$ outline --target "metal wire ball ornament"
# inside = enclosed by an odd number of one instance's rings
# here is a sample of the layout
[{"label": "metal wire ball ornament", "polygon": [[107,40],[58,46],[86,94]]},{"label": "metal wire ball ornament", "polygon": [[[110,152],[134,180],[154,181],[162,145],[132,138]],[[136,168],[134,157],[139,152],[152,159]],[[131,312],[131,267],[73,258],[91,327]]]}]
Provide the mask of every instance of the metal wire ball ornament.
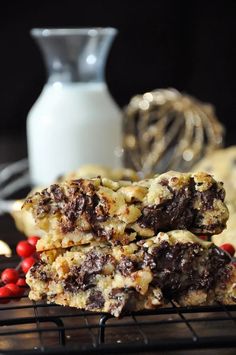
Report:
[{"label": "metal wire ball ornament", "polygon": [[156,172],[160,173],[171,169],[176,170],[185,171],[190,170],[193,165],[207,153],[222,146],[223,142],[224,129],[216,116],[212,105],[203,103],[188,95],[181,93],[174,89],[170,88],[157,90],[133,97],[124,112],[124,139],[123,144],[125,165],[138,171],[145,175],[151,174]]}]

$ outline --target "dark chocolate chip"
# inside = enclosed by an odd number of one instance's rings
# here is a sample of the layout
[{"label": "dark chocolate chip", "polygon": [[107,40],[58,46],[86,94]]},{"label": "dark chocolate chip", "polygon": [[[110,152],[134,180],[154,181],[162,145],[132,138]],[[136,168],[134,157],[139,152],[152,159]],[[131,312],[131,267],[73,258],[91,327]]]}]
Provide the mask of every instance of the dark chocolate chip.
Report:
[{"label": "dark chocolate chip", "polygon": [[[214,208],[214,200],[217,199],[223,201],[226,193],[215,183],[206,191],[200,192],[195,189],[195,183],[193,179],[190,179],[190,183],[179,190],[171,190],[173,197],[167,200],[166,200],[159,204],[146,206],[143,208],[142,213],[138,221],[139,225],[143,228],[152,228],[156,234],[160,231],[167,231],[175,229],[182,229],[196,232],[199,228],[201,234],[203,229],[207,228],[209,235],[215,232],[214,225],[202,226],[202,221],[205,210],[210,210]],[[197,197],[202,203],[202,207],[199,211],[193,207]],[[165,185],[165,181],[161,183]],[[220,229],[220,226],[216,227]]]},{"label": "dark chocolate chip", "polygon": [[143,208],[141,216],[138,221],[141,227],[146,227],[154,229],[155,234],[160,230],[165,231],[172,229],[188,229],[193,224],[194,218],[194,212],[192,206],[192,196],[191,192],[188,188],[184,188],[174,193],[173,198],[170,199],[158,205],[148,206]]},{"label": "dark chocolate chip", "polygon": [[92,289],[94,290],[91,290],[90,294],[87,300],[86,304],[89,310],[90,309],[99,309],[103,307],[105,303],[105,300],[103,296],[101,291]]},{"label": "dark chocolate chip", "polygon": [[211,187],[211,188],[202,192],[197,191],[196,194],[197,195],[199,196],[203,205],[203,210],[209,210],[213,209],[213,204],[215,199],[219,199],[219,200],[223,201],[225,197],[225,193],[223,189],[217,190],[217,185],[215,182]]},{"label": "dark chocolate chip", "polygon": [[122,257],[121,261],[120,262],[117,267],[117,268],[123,276],[128,276],[135,271],[136,271],[137,267],[137,263],[131,260],[130,258],[126,257]]},{"label": "dark chocolate chip", "polygon": [[[177,298],[189,289],[203,289],[207,291],[215,286],[218,281],[228,277],[229,273],[226,271],[227,265],[230,261],[230,257],[223,251],[214,246],[213,246],[208,249],[202,248],[198,243],[176,243],[175,245],[171,245],[167,242],[163,242],[159,246],[152,249],[151,255],[156,265],[153,269],[153,278],[152,285],[160,287],[165,297],[169,299]],[[143,260],[149,260],[150,257],[145,255]],[[144,253],[148,254],[145,249]]]},{"label": "dark chocolate chip", "polygon": [[94,286],[94,282],[93,282],[95,274],[101,273],[102,269],[107,262],[109,258],[109,256],[103,254],[96,251],[97,250],[93,250],[87,254],[85,260],[81,265],[82,266],[72,268],[70,274],[64,282],[64,287],[67,291],[72,292],[76,292],[81,289],[82,290],[86,290]]}]

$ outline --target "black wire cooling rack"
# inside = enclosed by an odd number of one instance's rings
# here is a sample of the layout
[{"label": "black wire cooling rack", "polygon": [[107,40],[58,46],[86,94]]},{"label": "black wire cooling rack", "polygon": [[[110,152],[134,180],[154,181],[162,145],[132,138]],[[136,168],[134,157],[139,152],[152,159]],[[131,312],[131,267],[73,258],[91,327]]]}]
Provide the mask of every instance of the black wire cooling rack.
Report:
[{"label": "black wire cooling rack", "polygon": [[[236,347],[236,306],[227,306],[218,305],[206,307],[179,307],[174,303],[170,303],[166,307],[153,311],[138,312],[125,315],[122,319],[118,319],[106,314],[97,314],[72,308],[62,307],[55,305],[49,305],[42,302],[32,302],[25,296],[20,299],[5,300],[10,302],[0,304],[0,354],[82,354],[95,353],[99,354],[106,353],[133,353],[155,351],[195,349],[230,348]],[[10,262],[1,264],[1,268],[14,267],[16,263]]]},{"label": "black wire cooling rack", "polygon": [[0,311],[0,354],[17,354],[33,354],[41,353],[48,354],[73,354],[77,352],[82,353],[115,353],[165,350],[236,347],[236,306],[223,307],[219,306],[207,307],[184,308],[171,304],[154,312],[145,312],[135,313],[125,316],[121,319],[115,319],[107,315],[91,313],[57,306],[31,302],[25,297],[17,303],[11,300],[11,304],[2,305]]}]

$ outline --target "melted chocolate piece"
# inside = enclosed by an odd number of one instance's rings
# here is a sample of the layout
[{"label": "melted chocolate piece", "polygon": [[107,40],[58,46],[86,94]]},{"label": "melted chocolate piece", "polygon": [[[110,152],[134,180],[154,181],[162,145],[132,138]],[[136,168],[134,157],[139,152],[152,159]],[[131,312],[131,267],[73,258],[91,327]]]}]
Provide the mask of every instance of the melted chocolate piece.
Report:
[{"label": "melted chocolate piece", "polygon": [[86,306],[90,309],[98,309],[103,307],[105,302],[105,300],[103,296],[101,291],[97,290],[91,290],[90,294],[86,303]]},{"label": "melted chocolate piece", "polygon": [[203,210],[208,210],[213,209],[213,205],[214,199],[218,199],[222,201],[224,200],[225,196],[225,192],[226,191],[222,190],[217,191],[217,184],[213,184],[210,189],[207,190],[201,193],[202,192],[196,192],[196,196],[197,194],[200,198],[203,205]]},{"label": "melted chocolate piece", "polygon": [[[44,189],[40,194],[41,199],[38,203],[36,214],[38,218],[42,218],[49,213],[53,214],[60,212],[64,217],[61,223],[61,228],[63,233],[72,232],[76,227],[76,220],[83,212],[87,220],[91,225],[91,229],[96,231],[96,223],[105,221],[108,217],[107,209],[105,201],[103,201],[103,205],[99,204],[100,200],[96,194],[96,189],[92,183],[86,183],[86,180],[83,179],[73,180],[66,196],[61,187],[57,184],[51,185],[49,189]],[[30,197],[27,201],[30,202]]]},{"label": "melted chocolate piece", "polygon": [[50,206],[50,198],[45,198],[41,200],[38,205],[37,210],[37,216],[38,218],[42,218],[47,214],[49,213],[51,209]]},{"label": "melted chocolate piece", "polygon": [[152,270],[156,268],[156,263],[153,256],[146,252],[144,253],[143,262],[143,267],[147,267],[147,266]]},{"label": "melted chocolate piece", "polygon": [[44,261],[40,260],[34,264],[30,269],[30,273],[40,280],[45,282],[50,280],[51,278],[46,272],[42,270],[46,265],[46,263]]},{"label": "melted chocolate piece", "polygon": [[[214,246],[210,247],[208,250],[203,248],[198,243],[176,243],[175,245],[171,245],[167,242],[163,242],[157,247],[153,248],[152,253],[152,257],[156,265],[153,269],[153,278],[152,285],[160,287],[165,297],[169,299],[177,298],[182,294],[190,289],[203,289],[208,290],[214,287],[217,281],[227,276],[226,267],[231,259],[226,253]],[[144,265],[147,264],[147,256],[144,259]]]},{"label": "melted chocolate piece", "polygon": [[94,286],[93,281],[95,275],[101,272],[103,267],[106,263],[109,257],[103,254],[100,254],[95,251],[90,251],[87,255],[85,260],[80,267],[75,267],[72,269],[70,274],[64,282],[64,287],[67,291],[71,292],[75,292],[79,290],[86,290]]},{"label": "melted chocolate piece", "polygon": [[112,314],[117,313],[121,314],[126,312],[127,311],[134,309],[135,307],[136,302],[139,296],[137,292],[134,288],[130,287],[126,287],[128,288],[114,288],[109,294],[109,298],[114,300],[114,302],[110,307],[110,311]]},{"label": "melted chocolate piece", "polygon": [[192,201],[191,202],[192,197],[189,189],[182,189],[174,194],[173,198],[164,202],[162,204],[144,207],[142,211],[142,215],[138,221],[141,227],[153,228],[155,233],[161,230],[166,231],[173,229],[189,229],[194,221],[194,212],[191,205]]},{"label": "melted chocolate piece", "polygon": [[[177,191],[173,191],[170,187],[168,187],[174,196],[171,199],[167,200],[160,204],[156,205],[147,206],[143,208],[141,216],[138,221],[141,227],[146,228],[152,228],[156,234],[160,231],[167,231],[175,229],[193,230],[201,227],[202,216],[204,211],[213,209],[213,205],[214,199],[224,200],[225,194],[223,190],[217,191],[217,183],[213,184],[210,189],[202,192],[196,191],[193,178],[188,185]],[[200,198],[203,207],[201,211],[194,209],[193,204],[196,200],[196,197]],[[209,234],[214,230],[215,225],[209,225]],[[162,185],[166,185],[166,180],[162,181]]]},{"label": "melted chocolate piece", "polygon": [[48,277],[47,273],[43,271],[40,271],[39,274],[39,278],[41,281],[45,281],[45,282],[50,280],[50,277]]},{"label": "melted chocolate piece", "polygon": [[108,217],[108,213],[104,205],[99,205],[100,200],[96,194],[95,188],[93,184],[88,184],[85,189],[83,185],[84,179],[81,179],[74,181],[75,186],[72,188],[70,188],[70,195],[68,201],[65,206],[61,211],[67,218],[63,221],[62,226],[62,230],[64,233],[73,231],[76,226],[76,220],[83,212],[92,229],[96,232],[96,226],[97,222],[101,222],[105,221]]},{"label": "melted chocolate piece", "polygon": [[81,267],[81,268],[84,272],[93,273],[99,273],[102,269],[105,264],[106,264],[108,257],[107,255],[101,254],[95,251],[92,251],[88,253],[84,262]]},{"label": "melted chocolate piece", "polygon": [[128,276],[136,270],[138,265],[137,266],[137,262],[132,261],[130,258],[126,257],[122,257],[122,259],[118,265],[117,268],[123,276]]},{"label": "melted chocolate piece", "polygon": [[53,185],[51,185],[50,190],[51,193],[55,202],[60,202],[66,199],[66,197],[62,189],[59,185],[55,184]]}]

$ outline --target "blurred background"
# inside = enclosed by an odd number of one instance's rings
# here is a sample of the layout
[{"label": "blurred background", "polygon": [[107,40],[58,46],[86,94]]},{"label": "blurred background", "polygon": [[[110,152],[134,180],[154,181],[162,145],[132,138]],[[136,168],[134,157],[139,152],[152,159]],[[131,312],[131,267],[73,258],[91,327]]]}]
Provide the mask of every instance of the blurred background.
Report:
[{"label": "blurred background", "polygon": [[226,127],[226,145],[235,144],[236,112],[236,2],[232,0],[224,1],[161,1],[155,0],[137,1],[86,0],[87,1],[48,1],[20,2],[8,1],[1,5],[0,18],[0,41],[1,45],[0,68],[0,162],[12,161],[27,155],[25,133],[26,117],[30,108],[38,96],[46,80],[46,72],[39,49],[29,34],[29,30],[34,27],[70,27],[109,26],[116,27],[119,31],[111,50],[106,69],[106,79],[110,90],[117,103],[122,107],[127,104],[133,95],[158,88],[172,87],[195,96],[201,100],[213,103],[218,117]]}]

